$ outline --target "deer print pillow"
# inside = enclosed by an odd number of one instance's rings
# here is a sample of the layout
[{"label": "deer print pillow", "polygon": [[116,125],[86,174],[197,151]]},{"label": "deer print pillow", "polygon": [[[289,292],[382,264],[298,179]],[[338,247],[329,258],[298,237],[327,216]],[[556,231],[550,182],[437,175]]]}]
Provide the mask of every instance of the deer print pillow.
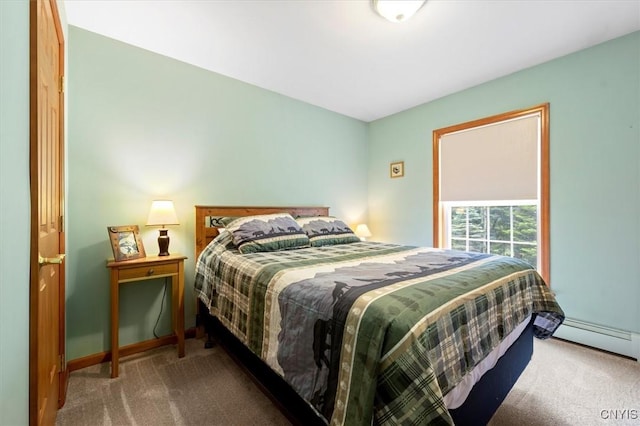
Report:
[{"label": "deer print pillow", "polygon": [[361,241],[353,232],[348,225],[335,217],[319,216],[317,217],[308,217],[295,219],[309,238],[312,247],[317,247],[329,245],[345,244]]},{"label": "deer print pillow", "polygon": [[249,253],[285,250],[308,247],[310,246],[309,238],[291,215],[287,213],[277,213],[275,214],[261,215],[242,217],[237,218],[226,225],[226,230],[232,234],[234,243],[240,252],[244,254]]}]

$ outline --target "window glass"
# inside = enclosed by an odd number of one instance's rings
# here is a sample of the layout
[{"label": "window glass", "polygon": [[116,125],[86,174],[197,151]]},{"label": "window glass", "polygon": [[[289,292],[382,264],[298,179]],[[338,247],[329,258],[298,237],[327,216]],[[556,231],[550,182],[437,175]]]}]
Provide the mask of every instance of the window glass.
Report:
[{"label": "window glass", "polygon": [[458,207],[451,210],[451,237],[460,237],[466,239],[467,235],[467,209],[463,207]]},{"label": "window glass", "polygon": [[486,207],[477,206],[475,207],[468,207],[469,227],[469,238],[480,238],[478,239],[486,238]]},{"label": "window glass", "polygon": [[513,206],[514,236],[514,240],[520,242],[530,242],[535,243],[537,240],[537,210],[535,205],[529,205],[525,206]]},{"label": "window glass", "polygon": [[537,245],[532,245],[514,244],[514,253],[513,257],[524,260],[531,265],[535,266],[537,263]]},{"label": "window glass", "polygon": [[493,240],[509,241],[511,237],[510,235],[511,229],[510,219],[511,211],[511,207],[507,206],[499,206],[490,208],[490,238]]},{"label": "window glass", "polygon": [[521,259],[536,267],[537,263],[538,251],[537,242],[537,203],[533,201],[504,201],[499,204],[494,200],[484,202],[475,202],[471,205],[462,205],[465,203],[445,203],[445,214],[450,225],[447,231],[448,246],[455,250],[472,251],[513,257]]}]

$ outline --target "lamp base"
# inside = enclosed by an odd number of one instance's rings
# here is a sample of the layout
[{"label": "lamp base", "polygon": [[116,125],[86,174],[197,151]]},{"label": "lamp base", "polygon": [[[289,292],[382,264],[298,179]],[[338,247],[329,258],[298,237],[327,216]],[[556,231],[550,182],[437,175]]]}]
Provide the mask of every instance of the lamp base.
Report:
[{"label": "lamp base", "polygon": [[170,239],[168,235],[168,230],[166,229],[160,229],[159,232],[160,234],[158,238],[159,252],[158,256],[167,256],[170,254],[168,250],[169,246]]}]

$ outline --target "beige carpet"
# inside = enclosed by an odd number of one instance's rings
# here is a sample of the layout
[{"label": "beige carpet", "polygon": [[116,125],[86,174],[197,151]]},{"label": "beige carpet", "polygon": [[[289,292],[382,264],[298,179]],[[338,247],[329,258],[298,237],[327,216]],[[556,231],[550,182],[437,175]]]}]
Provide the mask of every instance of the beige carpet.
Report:
[{"label": "beige carpet", "polygon": [[[220,346],[205,351],[201,340],[187,339],[186,358],[178,359],[174,348],[169,346],[126,358],[120,362],[120,378],[110,379],[110,364],[101,364],[71,373],[66,406],[58,413],[57,425],[260,425],[290,425],[288,421]],[[624,358],[553,339],[545,341],[535,340],[533,359],[492,420],[489,426],[518,425],[640,425],[640,363]]]},{"label": "beige carpet", "polygon": [[186,356],[179,360],[174,346],[167,346],[121,359],[119,378],[110,379],[110,362],[71,372],[66,404],[58,413],[56,425],[78,425],[76,426],[118,425],[218,425],[222,426],[267,425],[291,425],[285,417],[219,345],[205,351],[202,340],[186,339]]},{"label": "beige carpet", "polygon": [[552,425],[556,426],[569,425],[589,426],[594,425],[640,425],[640,362],[556,339],[542,341],[535,339],[532,360],[488,425],[493,426],[505,426],[519,424],[530,426]]}]

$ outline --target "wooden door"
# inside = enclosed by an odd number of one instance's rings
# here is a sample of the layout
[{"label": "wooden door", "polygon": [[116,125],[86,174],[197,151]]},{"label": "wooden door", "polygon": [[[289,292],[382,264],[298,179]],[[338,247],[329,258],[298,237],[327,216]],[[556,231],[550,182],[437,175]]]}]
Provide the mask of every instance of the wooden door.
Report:
[{"label": "wooden door", "polygon": [[54,425],[58,407],[63,404],[66,387],[66,372],[64,356],[65,336],[64,248],[63,217],[64,196],[63,137],[63,108],[62,79],[64,67],[63,48],[63,37],[55,0],[35,0],[30,3],[30,140],[31,222],[30,285],[30,329],[29,416],[31,425]]}]

